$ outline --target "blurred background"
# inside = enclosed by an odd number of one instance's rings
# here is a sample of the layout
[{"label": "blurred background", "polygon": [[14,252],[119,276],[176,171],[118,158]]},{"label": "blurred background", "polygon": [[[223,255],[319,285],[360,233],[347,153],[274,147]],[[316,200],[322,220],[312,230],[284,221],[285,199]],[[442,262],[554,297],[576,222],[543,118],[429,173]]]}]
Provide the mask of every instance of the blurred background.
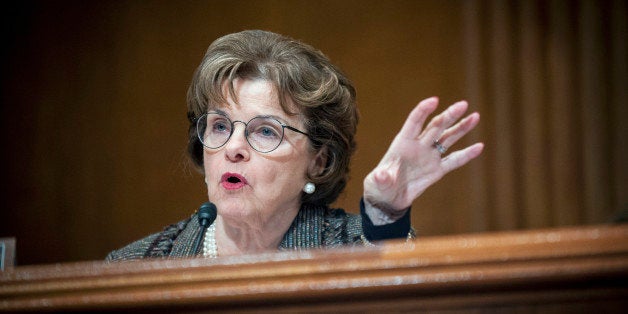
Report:
[{"label": "blurred background", "polygon": [[103,259],[108,252],[191,215],[206,198],[202,176],[189,167],[185,153],[187,130],[185,97],[188,84],[208,45],[221,35],[246,29],[262,29],[281,33],[310,44],[327,54],[355,83],[361,115],[357,136],[358,148],[352,164],[352,177],[347,190],[334,205],[356,213],[364,176],[375,166],[412,108],[425,97],[440,96],[441,108],[463,98],[470,102],[470,111],[481,112],[481,125],[452,150],[482,140],[486,145],[483,155],[469,165],[448,175],[413,204],[412,222],[420,237],[454,234],[609,223],[628,208],[627,1],[300,1],[296,0],[222,1],[20,1],[2,9],[1,107],[2,193],[0,212],[0,237],[17,237],[17,265]]}]

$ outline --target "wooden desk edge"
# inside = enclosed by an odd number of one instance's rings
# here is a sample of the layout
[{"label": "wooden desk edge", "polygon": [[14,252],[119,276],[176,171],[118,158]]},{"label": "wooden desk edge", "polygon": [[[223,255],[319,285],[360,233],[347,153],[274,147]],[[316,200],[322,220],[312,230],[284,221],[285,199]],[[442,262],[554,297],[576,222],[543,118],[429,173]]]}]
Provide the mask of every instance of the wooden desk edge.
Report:
[{"label": "wooden desk edge", "polygon": [[[33,266],[19,266],[0,275],[0,310],[39,310],[90,309],[207,307],[228,309],[236,305],[240,309],[272,304],[290,305],[296,301],[322,305],[351,298],[354,302],[383,302],[386,298],[398,299],[396,304],[412,304],[409,300],[423,300],[422,305],[433,303],[434,296],[454,298],[463,306],[491,295],[500,295],[489,300],[526,300],[546,297],[546,301],[566,298],[566,288],[575,298],[589,298],[621,300],[628,296],[628,225],[605,225],[600,226],[475,234],[420,238],[413,242],[395,241],[383,243],[375,247],[271,253],[239,257],[229,257],[212,260],[198,258],[115,263],[83,262]],[[464,301],[466,293],[476,297]],[[439,307],[457,303],[443,302]]]}]

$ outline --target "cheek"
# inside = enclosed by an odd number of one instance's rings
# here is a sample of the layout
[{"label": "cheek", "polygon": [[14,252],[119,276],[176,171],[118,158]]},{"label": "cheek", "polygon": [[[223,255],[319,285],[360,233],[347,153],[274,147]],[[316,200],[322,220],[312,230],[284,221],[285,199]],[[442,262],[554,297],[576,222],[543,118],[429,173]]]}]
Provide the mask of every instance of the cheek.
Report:
[{"label": "cheek", "polygon": [[203,172],[205,177],[206,183],[208,182],[214,172],[213,170],[217,169],[217,158],[216,154],[210,154],[206,152],[203,156]]},{"label": "cheek", "polygon": [[265,162],[263,163],[258,163],[255,169],[259,183],[270,184],[279,184],[285,187],[303,180],[302,168],[297,165],[291,164],[271,162],[273,163]]},{"label": "cheek", "polygon": [[208,170],[211,169],[210,160],[207,155],[208,154],[204,154],[203,157],[203,172],[206,178],[209,176]]},{"label": "cheek", "polygon": [[307,164],[301,159],[291,159],[279,160],[259,159],[253,162],[257,181],[254,188],[258,193],[283,194],[284,196],[293,195],[302,189],[306,180]]}]

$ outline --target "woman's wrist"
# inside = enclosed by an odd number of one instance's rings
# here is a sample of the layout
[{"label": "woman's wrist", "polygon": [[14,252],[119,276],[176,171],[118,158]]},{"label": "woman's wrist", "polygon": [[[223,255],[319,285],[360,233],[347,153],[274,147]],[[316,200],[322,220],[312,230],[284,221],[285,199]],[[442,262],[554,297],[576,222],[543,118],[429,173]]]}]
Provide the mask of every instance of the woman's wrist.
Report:
[{"label": "woman's wrist", "polygon": [[367,202],[365,202],[363,197],[360,202],[360,207],[362,218],[362,227],[365,238],[371,241],[375,241],[398,238],[404,238],[408,237],[409,233],[412,232],[410,218],[410,209],[405,210],[401,217],[393,221],[390,217],[386,218],[382,217],[385,221],[391,221],[390,223],[375,225],[371,218],[366,212],[366,206]]},{"label": "woman's wrist", "polygon": [[363,196],[363,205],[365,214],[369,217],[374,226],[379,226],[394,223],[405,215],[409,209],[409,207],[402,210],[398,210],[393,208],[387,204],[374,202]]}]

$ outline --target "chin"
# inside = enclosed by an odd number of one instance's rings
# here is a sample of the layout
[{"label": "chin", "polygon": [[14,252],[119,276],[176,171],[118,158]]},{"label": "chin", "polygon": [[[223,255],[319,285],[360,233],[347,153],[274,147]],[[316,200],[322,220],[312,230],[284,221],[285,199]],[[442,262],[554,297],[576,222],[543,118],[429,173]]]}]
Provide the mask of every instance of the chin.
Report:
[{"label": "chin", "polygon": [[239,218],[244,218],[250,216],[257,211],[246,203],[248,202],[243,202],[242,197],[218,201],[215,202],[218,209],[218,213],[224,218],[228,217]]}]

